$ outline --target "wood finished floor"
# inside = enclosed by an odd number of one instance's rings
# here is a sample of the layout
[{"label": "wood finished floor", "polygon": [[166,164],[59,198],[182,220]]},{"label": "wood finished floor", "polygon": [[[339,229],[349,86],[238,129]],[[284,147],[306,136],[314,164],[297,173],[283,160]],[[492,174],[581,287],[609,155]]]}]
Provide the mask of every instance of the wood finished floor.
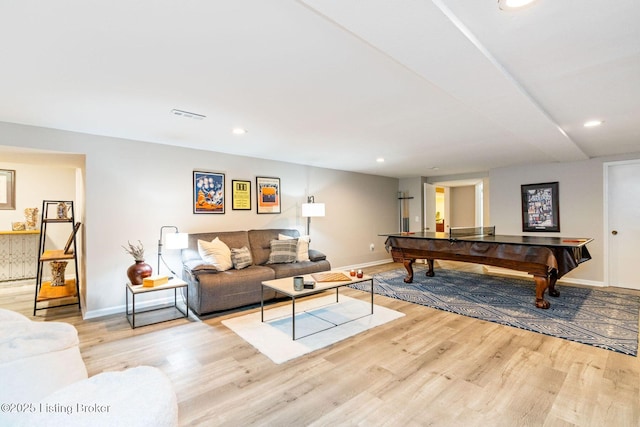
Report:
[{"label": "wood finished floor", "polygon": [[[157,366],[172,379],[178,398],[181,425],[226,426],[622,426],[640,426],[640,364],[638,358],[383,297],[375,296],[375,303],[406,313],[402,318],[282,365],[275,364],[220,323],[223,319],[255,311],[259,307],[188,320],[182,319],[132,330],[123,314],[84,321],[73,306],[38,312],[37,321],[64,321],[75,325],[79,332],[81,352],[90,375],[141,365]],[[0,307],[12,309],[31,317],[33,305],[33,284],[0,284]],[[478,265],[439,263],[447,267],[482,272]],[[367,293],[345,288],[344,295],[366,299]],[[400,266],[389,264],[365,269],[369,273]]]}]

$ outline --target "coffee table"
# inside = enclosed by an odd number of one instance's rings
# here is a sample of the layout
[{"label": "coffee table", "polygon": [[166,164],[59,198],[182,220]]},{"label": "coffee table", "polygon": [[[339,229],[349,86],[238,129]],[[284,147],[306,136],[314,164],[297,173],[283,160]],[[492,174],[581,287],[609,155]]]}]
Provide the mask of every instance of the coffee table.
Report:
[{"label": "coffee table", "polygon": [[295,326],[295,319],[296,315],[295,308],[296,299],[320,293],[334,289],[336,290],[336,303],[339,302],[339,288],[353,284],[369,281],[371,284],[371,315],[373,314],[374,304],[374,295],[373,276],[364,275],[360,278],[354,276],[350,277],[348,272],[336,271],[331,270],[331,273],[343,273],[351,280],[339,281],[316,282],[311,275],[303,275],[305,282],[310,281],[315,281],[315,288],[296,291],[293,285],[293,277],[281,278],[262,282],[261,297],[261,321],[264,322],[264,292],[265,288],[272,289],[291,298],[292,302],[292,339],[296,341]]}]

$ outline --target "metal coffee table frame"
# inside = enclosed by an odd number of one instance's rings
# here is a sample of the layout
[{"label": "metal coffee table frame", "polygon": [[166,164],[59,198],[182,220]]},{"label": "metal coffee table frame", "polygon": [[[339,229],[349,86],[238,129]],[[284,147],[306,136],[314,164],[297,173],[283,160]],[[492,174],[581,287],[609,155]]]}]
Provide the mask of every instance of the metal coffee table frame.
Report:
[{"label": "metal coffee table frame", "polygon": [[[369,281],[371,285],[370,292],[371,310],[369,315],[373,315],[374,305],[374,289],[372,276],[363,275],[363,278],[353,277],[347,281],[315,282],[315,289],[304,289],[300,291],[295,291],[293,287],[293,277],[284,278],[271,280],[262,282],[261,293],[261,322],[264,322],[264,292],[265,288],[272,289],[291,298],[292,302],[292,339],[296,340],[295,320],[296,316],[295,306],[297,298],[305,297],[321,293],[330,290],[335,289],[336,293],[336,303],[339,303],[339,287],[348,286],[355,283],[359,283]],[[305,281],[313,280],[311,275],[304,276]],[[349,273],[344,274],[349,278]]]}]

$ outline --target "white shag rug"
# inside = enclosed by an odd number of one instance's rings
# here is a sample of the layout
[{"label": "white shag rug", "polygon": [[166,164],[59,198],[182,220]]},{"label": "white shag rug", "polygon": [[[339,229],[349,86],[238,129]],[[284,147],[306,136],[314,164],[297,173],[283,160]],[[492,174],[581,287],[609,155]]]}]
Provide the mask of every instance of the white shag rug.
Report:
[{"label": "white shag rug", "polygon": [[291,303],[272,308],[265,308],[264,315],[265,322],[261,322],[261,315],[260,311],[222,321],[222,323],[277,364],[280,364],[350,337],[367,330],[404,316],[404,314],[375,304],[372,316],[370,301],[364,301],[340,295],[338,304],[334,294],[324,296],[297,300],[295,321],[296,333],[296,340],[292,340],[292,307]]}]

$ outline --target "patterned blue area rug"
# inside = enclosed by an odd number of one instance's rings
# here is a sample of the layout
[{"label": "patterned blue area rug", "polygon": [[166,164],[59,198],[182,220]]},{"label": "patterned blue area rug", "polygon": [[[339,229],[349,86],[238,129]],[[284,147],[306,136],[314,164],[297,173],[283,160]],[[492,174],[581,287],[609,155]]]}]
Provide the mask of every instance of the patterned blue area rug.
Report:
[{"label": "patterned blue area rug", "polygon": [[[414,283],[408,284],[403,282],[407,270],[399,269],[374,275],[374,293],[438,309],[594,346],[621,353],[636,356],[638,344],[638,325],[640,306],[640,297],[608,291],[557,285],[561,295],[558,299],[544,295],[551,303],[549,310],[535,309],[535,285],[533,280],[479,274],[442,269],[435,269],[435,277],[425,277],[425,267],[414,265]],[[369,291],[370,284],[352,284],[353,288]]]}]

